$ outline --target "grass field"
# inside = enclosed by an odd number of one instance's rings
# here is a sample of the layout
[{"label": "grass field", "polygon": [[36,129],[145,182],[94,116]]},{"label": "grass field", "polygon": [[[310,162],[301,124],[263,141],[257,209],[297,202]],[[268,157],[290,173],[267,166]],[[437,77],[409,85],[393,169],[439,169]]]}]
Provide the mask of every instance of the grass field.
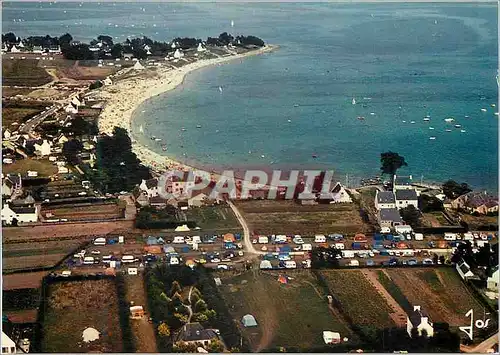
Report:
[{"label": "grass field", "polygon": [[205,207],[196,207],[188,209],[185,213],[187,218],[187,220],[196,222],[198,226],[204,229],[225,230],[230,231],[241,230],[241,226],[230,208],[225,206],[207,206]]},{"label": "grass field", "polygon": [[387,269],[386,271],[390,278],[412,305],[421,305],[423,309],[429,314],[431,320],[435,322],[446,322],[453,326],[459,326],[466,325],[469,320],[465,315],[471,308],[475,310],[476,314],[483,314],[483,308],[470,292],[466,288],[455,269],[451,268],[441,268],[439,269]]},{"label": "grass field", "polygon": [[473,216],[469,214],[465,213],[460,213],[460,217],[469,225],[469,229],[475,230],[475,229],[479,230],[481,226],[494,225],[498,225],[498,216]]},{"label": "grass field", "polygon": [[235,320],[240,324],[243,316],[247,314],[253,314],[259,326],[250,328],[242,328],[245,335],[249,340],[253,351],[258,351],[273,347],[299,347],[306,348],[324,345],[322,338],[323,330],[339,331],[342,337],[351,335],[350,329],[339,315],[333,315],[329,310],[325,295],[317,284],[315,277],[308,271],[296,271],[286,273],[293,279],[287,284],[281,284],[277,281],[278,273],[269,273],[261,274],[250,272],[231,278],[223,280],[223,285],[219,287]]},{"label": "grass field", "polygon": [[2,107],[2,123],[3,127],[10,128],[13,130],[17,129],[11,124],[16,122],[20,124],[24,123],[26,121],[30,118],[41,112],[41,110],[36,108],[22,107]]},{"label": "grass field", "polygon": [[42,208],[42,215],[46,217],[49,212],[53,215],[49,218],[61,218],[70,220],[98,220],[118,218],[123,217],[123,208],[121,208],[116,204],[93,204],[89,206],[69,207],[54,208],[56,207],[46,208]]},{"label": "grass field", "polygon": [[2,85],[9,86],[29,86],[31,87],[44,85],[52,81],[51,76],[42,68],[38,67],[38,60],[28,59],[23,60],[19,59],[17,60],[6,60],[2,61]]},{"label": "grass field", "polygon": [[50,254],[28,255],[21,257],[3,257],[3,272],[7,272],[23,270],[28,270],[36,268],[48,267],[52,267],[64,258],[67,254],[59,254]]},{"label": "grass field", "polygon": [[[137,347],[137,352],[146,353],[157,353],[155,330],[153,324],[149,323],[148,320],[149,315],[147,315],[139,320],[131,320],[131,326],[135,339],[135,343]],[[148,308],[146,295],[144,285],[143,275],[125,275],[126,295],[127,302],[134,302],[135,305],[142,305],[147,313]]]},{"label": "grass field", "polygon": [[352,320],[353,324],[360,325],[373,326],[379,328],[395,326],[390,316],[393,310],[386,301],[368,281],[361,271],[333,270],[326,270],[320,272],[325,279],[333,295],[340,303],[343,310]]},{"label": "grass field", "polygon": [[39,177],[48,177],[57,173],[57,167],[47,160],[23,159],[15,161],[13,164],[3,164],[2,169],[4,173],[19,173],[24,176],[26,175],[28,170],[33,171],[37,171]]},{"label": "grass field", "polygon": [[[43,352],[51,353],[64,352],[122,352],[122,338],[119,319],[118,299],[114,282],[110,280],[89,280],[77,282],[61,282],[50,285],[43,325],[43,335],[42,346]],[[88,327],[93,327],[101,333],[98,340],[88,343],[82,342],[82,333]]]},{"label": "grass field", "polygon": [[255,200],[253,201],[242,201],[237,203],[237,207],[241,211],[251,230],[256,233],[261,234],[300,234],[304,235],[337,233],[349,233],[366,232],[369,228],[363,221],[360,214],[358,206],[354,203],[350,204],[325,204],[309,206],[303,206],[291,201]]}]

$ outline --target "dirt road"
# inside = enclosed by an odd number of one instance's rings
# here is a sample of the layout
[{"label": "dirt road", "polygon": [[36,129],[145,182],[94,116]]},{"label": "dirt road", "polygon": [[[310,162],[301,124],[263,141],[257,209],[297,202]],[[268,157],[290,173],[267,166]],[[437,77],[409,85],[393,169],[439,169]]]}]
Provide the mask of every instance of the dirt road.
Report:
[{"label": "dirt road", "polygon": [[243,240],[247,253],[255,255],[263,255],[267,253],[265,252],[257,251],[254,247],[251,240],[250,233],[248,226],[246,222],[240,212],[234,204],[229,200],[227,202],[230,207],[231,208],[242,227],[244,232],[244,235]]}]

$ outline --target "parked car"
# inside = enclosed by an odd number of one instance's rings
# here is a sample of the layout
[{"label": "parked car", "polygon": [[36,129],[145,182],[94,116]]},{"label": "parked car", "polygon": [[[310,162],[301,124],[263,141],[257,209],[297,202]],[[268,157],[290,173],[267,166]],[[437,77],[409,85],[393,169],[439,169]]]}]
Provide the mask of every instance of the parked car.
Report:
[{"label": "parked car", "polygon": [[229,270],[229,266],[225,264],[219,264],[218,266],[217,264],[217,269],[228,270]]},{"label": "parked car", "polygon": [[424,259],[422,262],[423,265],[432,265],[434,264],[432,260],[427,258],[428,259]]},{"label": "parked car", "polygon": [[297,235],[297,237],[296,235],[293,239],[293,242],[296,244],[304,244],[304,242],[302,238],[302,237]]},{"label": "parked car", "polygon": [[413,266],[418,264],[418,261],[414,259],[412,259],[408,261],[408,265]]},{"label": "parked car", "polygon": [[218,258],[214,258],[212,259],[211,260],[212,263],[218,263],[222,261]]},{"label": "parked car", "polygon": [[390,266],[394,266],[398,264],[398,259],[396,258],[392,258],[388,261],[388,265]]},{"label": "parked car", "polygon": [[102,253],[98,250],[93,250],[92,249],[91,254],[98,255]]},{"label": "parked car", "polygon": [[366,261],[366,266],[374,266],[375,264],[373,260],[369,259]]}]

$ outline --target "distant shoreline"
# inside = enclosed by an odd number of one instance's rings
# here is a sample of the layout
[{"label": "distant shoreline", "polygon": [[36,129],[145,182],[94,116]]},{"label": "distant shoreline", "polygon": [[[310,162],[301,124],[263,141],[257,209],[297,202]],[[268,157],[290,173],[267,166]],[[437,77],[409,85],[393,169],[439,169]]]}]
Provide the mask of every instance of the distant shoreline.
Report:
[{"label": "distant shoreline", "polygon": [[141,144],[134,139],[131,127],[135,112],[142,103],[151,98],[174,89],[183,83],[187,74],[199,69],[214,65],[219,65],[234,60],[270,52],[280,47],[273,45],[267,45],[262,48],[235,55],[210,59],[202,59],[176,69],[167,69],[160,66],[156,71],[156,77],[143,77],[154,73],[150,70],[144,69],[144,75],[120,80],[113,84],[102,88],[99,94],[106,100],[106,104],[99,117],[98,124],[100,133],[112,134],[113,128],[117,126],[126,129],[132,141],[132,150],[141,161],[143,165],[147,166],[158,174],[170,168],[188,170],[192,170],[197,168],[177,161],[166,155],[162,155]]}]

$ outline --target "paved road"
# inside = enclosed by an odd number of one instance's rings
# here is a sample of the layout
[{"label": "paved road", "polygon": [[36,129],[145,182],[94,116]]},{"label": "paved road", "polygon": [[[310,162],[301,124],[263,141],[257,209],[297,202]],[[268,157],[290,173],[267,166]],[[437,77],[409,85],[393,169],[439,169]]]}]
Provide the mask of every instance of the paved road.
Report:
[{"label": "paved road", "polygon": [[477,347],[470,347],[462,345],[461,344],[460,350],[467,353],[488,353],[486,352],[494,346],[494,345],[499,343],[499,334],[498,332],[492,336],[476,346]]},{"label": "paved road", "polygon": [[33,117],[30,121],[26,123],[22,129],[20,131],[23,133],[29,133],[46,118],[51,115],[55,113],[59,110],[60,106],[55,105],[46,110],[39,114]]},{"label": "paved road", "polygon": [[265,252],[257,251],[254,247],[251,240],[250,233],[248,226],[246,222],[241,214],[237,208],[233,203],[233,202],[228,200],[227,202],[230,207],[233,211],[242,227],[244,232],[243,240],[247,253],[253,254],[256,255],[261,255],[268,254]]}]

